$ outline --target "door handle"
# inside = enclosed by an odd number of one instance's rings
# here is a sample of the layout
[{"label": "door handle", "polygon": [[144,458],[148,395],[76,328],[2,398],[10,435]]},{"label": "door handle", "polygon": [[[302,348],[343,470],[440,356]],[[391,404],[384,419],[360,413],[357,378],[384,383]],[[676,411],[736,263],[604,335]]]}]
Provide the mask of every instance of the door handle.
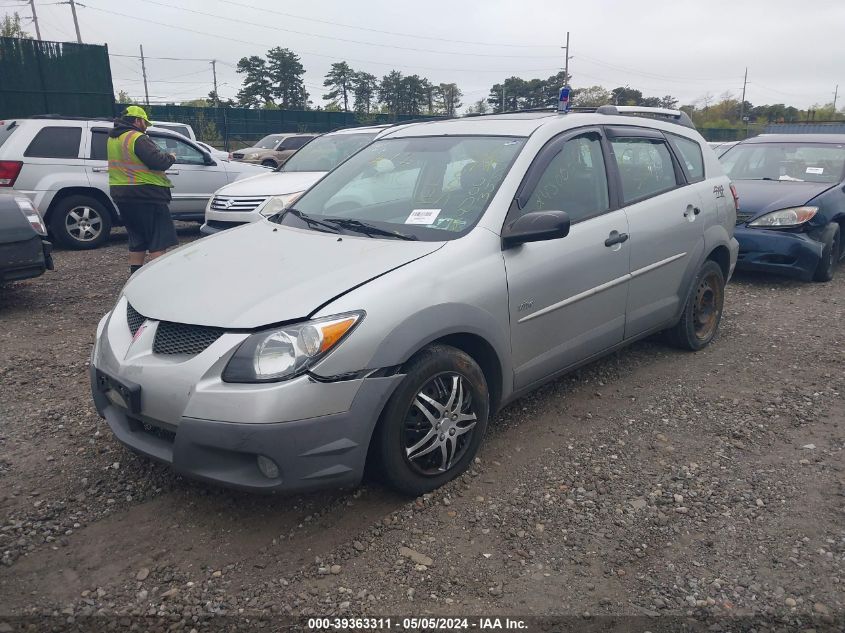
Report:
[{"label": "door handle", "polygon": [[626,233],[620,233],[614,230],[610,234],[604,243],[606,247],[611,247],[617,244],[621,244],[629,239],[629,235]]},{"label": "door handle", "polygon": [[106,167],[93,167],[91,172],[100,173],[108,172],[108,168]]},{"label": "door handle", "polygon": [[170,175],[179,175],[179,170],[167,170],[165,173],[165,174]]}]

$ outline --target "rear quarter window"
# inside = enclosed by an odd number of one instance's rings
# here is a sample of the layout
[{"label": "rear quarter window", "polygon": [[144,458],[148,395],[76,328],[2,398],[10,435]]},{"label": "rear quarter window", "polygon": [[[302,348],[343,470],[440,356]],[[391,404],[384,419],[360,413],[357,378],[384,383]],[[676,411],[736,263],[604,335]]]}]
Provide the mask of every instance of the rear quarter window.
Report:
[{"label": "rear quarter window", "polygon": [[19,127],[16,121],[0,121],[0,147],[2,147],[5,142]]},{"label": "rear quarter window", "polygon": [[82,131],[81,127],[45,127],[40,130],[24,152],[24,157],[51,158],[78,158]]},{"label": "rear quarter window", "polygon": [[665,134],[677,155],[688,182],[692,183],[703,181],[705,176],[704,169],[703,156],[700,145],[696,142],[690,139],[669,133]]}]

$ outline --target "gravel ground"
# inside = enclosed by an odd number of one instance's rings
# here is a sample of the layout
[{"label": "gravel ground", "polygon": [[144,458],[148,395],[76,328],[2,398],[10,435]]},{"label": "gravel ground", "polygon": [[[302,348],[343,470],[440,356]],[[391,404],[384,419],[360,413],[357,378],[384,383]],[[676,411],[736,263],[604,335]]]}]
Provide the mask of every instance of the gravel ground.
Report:
[{"label": "gravel ground", "polygon": [[[831,284],[803,284],[742,275],[729,286],[721,334],[710,348],[697,354],[681,353],[654,341],[644,341],[551,384],[506,408],[495,419],[472,471],[433,494],[409,501],[370,481],[357,490],[292,497],[258,497],[191,482],[120,447],[91,405],[86,369],[97,321],[111,306],[127,276],[124,237],[117,235],[109,246],[93,252],[56,252],[57,271],[0,290],[0,632],[76,625],[91,631],[94,622],[143,630],[204,630],[250,623],[271,627],[261,616],[391,615],[577,615],[580,629],[613,616],[690,617],[709,622],[750,622],[760,630],[840,629],[845,611],[845,427],[843,369],[845,358],[845,269]],[[195,226],[180,228],[183,242],[198,237]]]}]

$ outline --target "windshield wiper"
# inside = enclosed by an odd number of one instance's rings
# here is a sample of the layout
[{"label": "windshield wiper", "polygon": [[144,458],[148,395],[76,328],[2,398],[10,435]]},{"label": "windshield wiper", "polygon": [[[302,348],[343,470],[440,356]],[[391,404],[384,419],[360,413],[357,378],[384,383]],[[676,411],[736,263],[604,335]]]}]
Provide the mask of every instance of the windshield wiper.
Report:
[{"label": "windshield wiper", "polygon": [[336,226],[327,222],[322,221],[305,214],[297,209],[290,207],[283,212],[279,217],[279,222],[287,214],[291,214],[305,222],[310,227],[327,232],[337,233],[339,232]]},{"label": "windshield wiper", "polygon": [[360,221],[355,219],[341,218],[333,218],[326,221],[334,225],[350,231],[361,233],[371,236],[381,236],[390,237],[396,239],[414,241],[418,239],[416,236],[406,234],[399,232],[383,229]]}]

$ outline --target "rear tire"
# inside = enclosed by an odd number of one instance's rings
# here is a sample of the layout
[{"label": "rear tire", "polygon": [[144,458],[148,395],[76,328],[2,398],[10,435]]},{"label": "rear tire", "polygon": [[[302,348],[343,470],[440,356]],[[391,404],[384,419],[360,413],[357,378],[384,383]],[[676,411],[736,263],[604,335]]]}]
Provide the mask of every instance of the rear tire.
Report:
[{"label": "rear tire", "polygon": [[407,363],[404,369],[406,375],[386,405],[375,433],[373,455],[387,485],[404,494],[418,496],[436,489],[461,474],[468,468],[476,454],[487,426],[490,400],[487,384],[482,370],[469,355],[451,346],[434,345],[422,350]]},{"label": "rear tire", "polygon": [[715,262],[709,259],[704,264],[695,279],[679,322],[667,332],[668,341],[675,347],[692,351],[697,351],[707,346],[717,333],[723,311],[725,282],[722,268]]},{"label": "rear tire", "polygon": [[832,280],[834,276],[836,266],[839,260],[841,245],[841,230],[839,224],[832,222],[826,227],[822,236],[823,251],[812,280],[819,282],[827,282]]},{"label": "rear tire", "polygon": [[67,248],[75,250],[88,250],[98,248],[108,239],[112,225],[112,218],[110,210],[102,203],[95,198],[83,195],[70,195],[57,202],[51,212],[49,223],[51,235],[58,243]]}]

